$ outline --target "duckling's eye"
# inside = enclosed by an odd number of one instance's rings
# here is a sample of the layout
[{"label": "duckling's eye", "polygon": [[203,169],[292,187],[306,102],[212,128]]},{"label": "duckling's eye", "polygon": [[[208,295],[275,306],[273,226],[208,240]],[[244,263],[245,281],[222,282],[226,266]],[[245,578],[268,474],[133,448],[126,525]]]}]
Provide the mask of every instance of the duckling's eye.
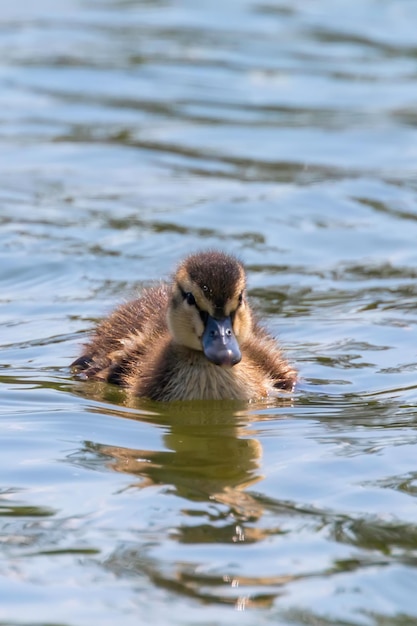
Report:
[{"label": "duckling's eye", "polygon": [[191,292],[187,292],[184,297],[189,305],[192,306],[196,304],[196,301],[192,293]]},{"label": "duckling's eye", "polygon": [[239,295],[238,300],[239,305],[242,304],[243,300],[243,293],[242,291]]}]

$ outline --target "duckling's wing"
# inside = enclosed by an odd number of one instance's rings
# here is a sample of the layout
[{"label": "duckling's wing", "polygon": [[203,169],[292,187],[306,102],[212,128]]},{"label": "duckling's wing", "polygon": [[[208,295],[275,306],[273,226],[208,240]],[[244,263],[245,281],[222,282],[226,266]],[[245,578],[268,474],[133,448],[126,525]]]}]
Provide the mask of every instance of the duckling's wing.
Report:
[{"label": "duckling's wing", "polygon": [[72,363],[72,369],[80,378],[101,380],[124,385],[124,377],[128,375],[133,365],[140,369],[140,358],[151,348],[154,340],[167,333],[166,313],[169,295],[169,289],[167,285],[163,284],[159,286],[144,290],[140,298],[127,302],[116,309],[108,318],[104,319],[98,327],[91,341],[85,347],[81,356]]},{"label": "duckling's wing", "polygon": [[272,382],[273,386],[278,389],[293,390],[297,378],[296,372],[291,366],[285,357],[277,341],[255,320],[253,328],[253,334],[246,346],[246,350],[249,357],[252,361],[259,372],[263,372]]}]

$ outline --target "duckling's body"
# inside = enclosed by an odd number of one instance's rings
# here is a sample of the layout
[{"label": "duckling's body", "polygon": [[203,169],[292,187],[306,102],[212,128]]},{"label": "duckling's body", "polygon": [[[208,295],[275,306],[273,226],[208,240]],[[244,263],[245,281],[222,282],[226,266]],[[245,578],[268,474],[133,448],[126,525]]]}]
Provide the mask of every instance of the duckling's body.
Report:
[{"label": "duckling's body", "polygon": [[92,340],[86,347],[81,357],[74,362],[72,367],[84,377],[119,384],[138,396],[165,401],[203,399],[232,399],[249,400],[273,395],[279,389],[292,390],[297,375],[283,357],[275,340],[255,321],[245,296],[245,276],[243,268],[238,260],[221,252],[208,251],[190,256],[179,266],[172,285],[166,284],[144,290],[140,298],[122,305],[99,325]]}]

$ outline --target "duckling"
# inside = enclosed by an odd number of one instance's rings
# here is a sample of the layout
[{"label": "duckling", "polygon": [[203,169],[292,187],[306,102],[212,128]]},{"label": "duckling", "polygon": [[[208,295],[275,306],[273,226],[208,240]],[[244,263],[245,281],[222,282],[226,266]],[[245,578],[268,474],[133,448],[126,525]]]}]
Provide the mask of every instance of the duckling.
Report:
[{"label": "duckling", "polygon": [[174,276],[173,282],[145,289],[140,298],[124,303],[99,325],[92,339],[85,347],[83,354],[71,365],[80,378],[100,380],[120,385],[135,395],[161,401],[190,400],[200,399],[209,400],[235,399],[248,401],[276,395],[277,390],[292,390],[296,380],[296,373],[283,356],[278,344],[255,319],[246,295],[246,278],[243,266],[237,258],[223,252],[209,250],[190,255],[181,262]]}]

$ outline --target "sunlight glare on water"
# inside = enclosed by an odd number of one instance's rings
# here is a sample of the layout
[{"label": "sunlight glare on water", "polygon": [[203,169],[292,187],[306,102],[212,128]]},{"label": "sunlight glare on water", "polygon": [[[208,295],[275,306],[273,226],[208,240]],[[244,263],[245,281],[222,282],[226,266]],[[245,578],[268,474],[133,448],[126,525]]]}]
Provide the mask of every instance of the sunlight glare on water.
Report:
[{"label": "sunlight glare on water", "polygon": [[[0,623],[17,626],[115,624],[193,625],[402,626],[417,622],[416,425],[417,131],[416,98],[417,4],[403,0],[228,0],[224,2],[181,0],[39,0],[35,4],[17,0],[0,10],[0,308],[1,344]],[[131,398],[113,386],[73,381],[69,368],[98,319],[152,281],[168,277],[184,254],[212,246],[239,255],[247,266],[250,298],[301,374],[295,394],[272,403],[201,402],[166,405]]]}]

